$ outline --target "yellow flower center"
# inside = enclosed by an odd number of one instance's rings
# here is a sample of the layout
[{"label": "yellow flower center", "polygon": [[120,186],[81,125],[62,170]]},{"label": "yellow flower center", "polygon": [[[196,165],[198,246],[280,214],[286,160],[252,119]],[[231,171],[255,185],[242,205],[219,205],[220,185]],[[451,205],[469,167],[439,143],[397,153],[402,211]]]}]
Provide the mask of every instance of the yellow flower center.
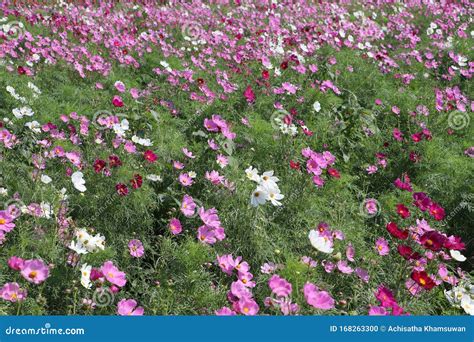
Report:
[{"label": "yellow flower center", "polygon": [[36,278],[37,274],[37,272],[35,271],[31,271],[28,276],[30,276],[28,277],[32,279]]},{"label": "yellow flower center", "polygon": [[0,218],[0,225],[2,225],[6,223],[6,220],[4,218]]},{"label": "yellow flower center", "polygon": [[420,284],[424,286],[426,283],[427,282],[423,279],[420,279]]},{"label": "yellow flower center", "polygon": [[244,307],[243,310],[246,314],[247,313],[249,312],[249,308],[248,307]]}]

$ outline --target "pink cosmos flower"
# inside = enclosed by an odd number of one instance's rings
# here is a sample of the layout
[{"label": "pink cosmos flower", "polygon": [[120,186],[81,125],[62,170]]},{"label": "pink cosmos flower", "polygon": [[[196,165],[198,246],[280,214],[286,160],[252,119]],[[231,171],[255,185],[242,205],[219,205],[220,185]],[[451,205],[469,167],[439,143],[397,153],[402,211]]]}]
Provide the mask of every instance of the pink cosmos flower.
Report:
[{"label": "pink cosmos flower", "polygon": [[368,274],[367,270],[358,267],[354,269],[356,274],[363,282],[368,283],[370,278],[369,274]]},{"label": "pink cosmos flower", "polygon": [[349,243],[346,249],[346,256],[349,261],[354,262],[355,250],[351,243]]},{"label": "pink cosmos flower", "polygon": [[7,211],[3,210],[1,210],[0,213],[0,231],[2,231],[6,233],[11,231],[15,226],[15,225],[13,222],[13,218]]},{"label": "pink cosmos flower", "polygon": [[18,271],[22,269],[24,265],[24,259],[21,258],[16,256],[13,256],[8,259],[8,266],[12,269]]},{"label": "pink cosmos flower", "polygon": [[347,261],[343,260],[339,260],[337,264],[337,267],[340,272],[345,274],[349,274],[353,273],[354,270],[348,265]]},{"label": "pink cosmos flower", "polygon": [[219,266],[223,272],[231,276],[235,266],[235,262],[232,256],[232,254],[227,254],[221,256],[217,255],[217,262]]},{"label": "pink cosmos flower", "polygon": [[365,200],[365,208],[367,212],[369,215],[373,215],[377,214],[378,210],[377,200],[373,199],[374,198],[370,198]]},{"label": "pink cosmos flower", "polygon": [[369,308],[369,310],[368,315],[375,316],[383,316],[388,315],[388,313],[386,309],[382,306],[372,306],[372,304]]},{"label": "pink cosmos flower", "polygon": [[18,283],[14,282],[10,282],[12,283],[6,283],[0,290],[0,297],[5,300],[8,301],[13,302],[22,301],[26,299],[27,295],[27,290],[25,289],[21,289]]},{"label": "pink cosmos flower", "polygon": [[231,309],[227,307],[223,307],[220,309],[215,311],[215,314],[218,316],[235,316],[236,314],[236,312]]},{"label": "pink cosmos flower", "polygon": [[253,316],[257,314],[259,310],[259,307],[257,303],[252,299],[248,297],[244,297],[240,299],[239,298],[238,304],[237,306],[240,313],[247,316]]},{"label": "pink cosmos flower", "polygon": [[287,297],[291,294],[292,290],[292,286],[291,283],[275,274],[269,279],[268,284],[270,288],[275,295],[279,297]]},{"label": "pink cosmos flower", "polygon": [[186,148],[182,148],[182,152],[184,153],[186,157],[193,159],[197,157],[193,155],[193,153]]},{"label": "pink cosmos flower", "polygon": [[211,182],[212,184],[217,185],[221,184],[225,180],[224,176],[219,175],[219,172],[213,170],[210,172],[206,171],[205,178]]},{"label": "pink cosmos flower", "polygon": [[123,271],[122,273],[116,266],[115,267],[112,261],[106,261],[102,266],[100,270],[104,276],[105,276],[106,280],[115,285],[121,287],[125,286],[126,282],[126,275]]},{"label": "pink cosmos flower", "polygon": [[249,104],[255,102],[256,97],[254,92],[253,91],[251,86],[247,86],[244,92],[244,96]]},{"label": "pink cosmos flower", "polygon": [[194,215],[195,213],[196,204],[195,203],[192,197],[188,195],[184,195],[181,205],[180,209],[181,211],[186,217],[190,217]]},{"label": "pink cosmos flower", "polygon": [[325,310],[333,309],[335,306],[335,302],[328,292],[324,291],[320,291],[314,284],[310,283],[306,283],[303,289],[305,298],[308,304],[318,309]]},{"label": "pink cosmos flower", "polygon": [[42,261],[38,259],[34,259],[30,260],[25,260],[21,269],[21,275],[28,281],[35,284],[39,284],[46,280],[49,276],[49,267]]},{"label": "pink cosmos flower", "polygon": [[176,218],[172,218],[170,221],[169,226],[169,228],[171,232],[173,235],[177,235],[181,233],[182,231],[182,226],[180,220]]},{"label": "pink cosmos flower", "polygon": [[190,177],[188,173],[181,173],[178,178],[179,182],[185,187],[187,187],[191,186],[194,182],[192,178]]},{"label": "pink cosmos flower", "polygon": [[116,81],[114,84],[114,86],[117,90],[118,91],[121,93],[123,93],[125,91],[125,87],[124,83],[120,81]]},{"label": "pink cosmos flower", "polygon": [[128,244],[128,245],[131,257],[132,256],[138,258],[142,257],[144,254],[144,249],[143,245],[141,241],[136,239],[132,239]]},{"label": "pink cosmos flower", "polygon": [[137,307],[137,302],[133,299],[123,299],[118,302],[117,309],[118,307],[117,311],[118,315],[125,316],[142,316],[144,313],[144,308],[142,307]]},{"label": "pink cosmos flower", "polygon": [[216,160],[218,164],[221,168],[223,168],[227,166],[229,162],[228,158],[221,154],[219,154]]},{"label": "pink cosmos flower", "polygon": [[217,243],[217,239],[213,228],[205,225],[198,227],[198,240],[204,243],[211,244]]},{"label": "pink cosmos flower", "polygon": [[378,169],[376,165],[369,165],[366,170],[368,174],[372,174],[376,173]]},{"label": "pink cosmos flower", "polygon": [[381,238],[378,238],[375,245],[376,245],[376,248],[379,255],[384,256],[388,254],[389,254],[389,248],[388,243],[384,238],[380,237]]}]

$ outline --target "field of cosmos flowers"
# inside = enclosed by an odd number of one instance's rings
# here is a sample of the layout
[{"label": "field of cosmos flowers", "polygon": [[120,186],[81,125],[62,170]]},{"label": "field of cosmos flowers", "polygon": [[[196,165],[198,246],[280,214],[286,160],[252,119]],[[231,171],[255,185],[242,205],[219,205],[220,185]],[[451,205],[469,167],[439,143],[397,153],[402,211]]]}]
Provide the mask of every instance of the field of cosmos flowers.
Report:
[{"label": "field of cosmos flowers", "polygon": [[474,4],[469,1],[387,0],[361,1],[228,1],[178,2],[134,1],[21,2],[8,0],[0,2],[0,315],[473,315],[474,187],[473,74]]}]

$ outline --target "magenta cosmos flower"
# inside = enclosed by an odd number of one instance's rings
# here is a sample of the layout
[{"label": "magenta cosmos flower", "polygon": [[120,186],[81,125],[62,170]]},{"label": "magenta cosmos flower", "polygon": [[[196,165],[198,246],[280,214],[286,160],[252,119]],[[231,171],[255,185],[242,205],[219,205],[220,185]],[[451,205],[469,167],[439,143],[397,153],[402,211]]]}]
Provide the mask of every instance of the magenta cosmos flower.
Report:
[{"label": "magenta cosmos flower", "polygon": [[132,256],[138,258],[142,257],[144,254],[144,249],[143,245],[141,241],[136,239],[132,239],[128,244],[128,245],[131,257]]},{"label": "magenta cosmos flower", "polygon": [[182,226],[180,220],[176,218],[174,218],[170,220],[169,227],[170,230],[173,235],[177,235],[181,233],[182,231]]},{"label": "magenta cosmos flower", "polygon": [[307,283],[303,289],[305,298],[308,304],[318,309],[327,310],[331,309],[335,307],[335,301],[328,292],[324,291],[320,291],[315,285],[311,283]]},{"label": "magenta cosmos flower", "polygon": [[103,265],[100,270],[108,281],[113,284],[117,286],[121,287],[125,286],[126,282],[126,275],[125,273],[120,271],[117,267],[116,268],[112,262],[113,261],[106,261]]},{"label": "magenta cosmos flower", "polygon": [[125,316],[142,316],[144,313],[144,309],[143,307],[139,307],[137,306],[137,302],[133,299],[122,299],[122,300],[118,302],[117,309],[118,307],[117,311],[118,315]]},{"label": "magenta cosmos flower", "polygon": [[15,282],[11,282],[13,283],[6,283],[0,290],[0,297],[5,300],[8,301],[13,302],[20,301],[24,300],[27,296],[27,292],[25,289],[21,289],[17,283]]},{"label": "magenta cosmos flower", "polygon": [[42,261],[38,259],[34,259],[32,260],[28,260],[24,261],[23,266],[21,269],[21,275],[28,281],[35,284],[39,284],[46,280],[49,275],[49,267]]}]

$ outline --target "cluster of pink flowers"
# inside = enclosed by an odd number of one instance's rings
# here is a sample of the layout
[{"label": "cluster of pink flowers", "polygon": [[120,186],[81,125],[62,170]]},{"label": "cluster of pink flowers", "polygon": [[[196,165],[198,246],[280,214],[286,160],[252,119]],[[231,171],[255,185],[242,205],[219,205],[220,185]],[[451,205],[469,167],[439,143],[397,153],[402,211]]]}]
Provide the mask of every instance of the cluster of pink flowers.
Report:
[{"label": "cluster of pink flowers", "polygon": [[236,135],[236,134],[231,131],[231,126],[219,115],[212,115],[211,119],[207,118],[204,119],[204,127],[210,132],[219,132],[226,138],[230,140],[231,140],[235,139]]},{"label": "cluster of pink flowers", "polygon": [[267,297],[264,302],[266,307],[274,307],[279,308],[281,312],[285,315],[295,314],[299,312],[300,309],[298,304],[292,303],[291,299],[292,289],[292,285],[285,279],[275,274],[268,280],[268,285],[272,292],[273,297]]},{"label": "cluster of pink flowers", "polygon": [[[0,131],[0,141],[6,148],[11,149],[17,144],[19,143],[19,141],[16,136],[6,129],[5,128],[1,130]],[[3,123],[0,123],[0,129],[3,125]]]},{"label": "cluster of pink flowers", "polygon": [[25,260],[19,257],[13,256],[9,258],[8,263],[9,267],[14,270],[19,271],[23,278],[29,282],[37,285],[42,283],[49,277],[50,273],[49,266],[45,264],[42,260],[38,259],[33,259]]},{"label": "cluster of pink flowers", "polygon": [[19,216],[14,216],[20,214],[19,211],[15,210],[17,206],[12,205],[7,208],[7,210],[0,210],[0,244],[3,244],[6,238],[6,234],[12,231],[15,226],[14,220]]},{"label": "cluster of pink flowers", "polygon": [[237,271],[237,280],[231,283],[231,286],[227,296],[228,300],[232,303],[232,309],[224,307],[216,311],[216,315],[234,315],[238,313],[249,316],[256,315],[260,309],[257,303],[253,298],[253,295],[251,289],[256,285],[254,281],[252,281],[253,275],[250,271],[250,265],[245,261],[243,261],[241,256],[239,256],[234,259],[231,254],[226,254],[228,255],[217,256],[217,263],[223,272],[229,275],[233,275],[233,270]]},{"label": "cluster of pink flowers", "polygon": [[330,167],[335,163],[336,158],[331,152],[327,151],[320,153],[315,152],[308,147],[303,149],[302,149],[301,153],[306,160],[306,169],[308,173],[313,175],[312,182],[318,187],[322,187],[326,181],[321,177],[323,170],[327,170],[327,173],[331,176],[335,178],[339,178],[340,176],[339,172],[335,169]]}]

